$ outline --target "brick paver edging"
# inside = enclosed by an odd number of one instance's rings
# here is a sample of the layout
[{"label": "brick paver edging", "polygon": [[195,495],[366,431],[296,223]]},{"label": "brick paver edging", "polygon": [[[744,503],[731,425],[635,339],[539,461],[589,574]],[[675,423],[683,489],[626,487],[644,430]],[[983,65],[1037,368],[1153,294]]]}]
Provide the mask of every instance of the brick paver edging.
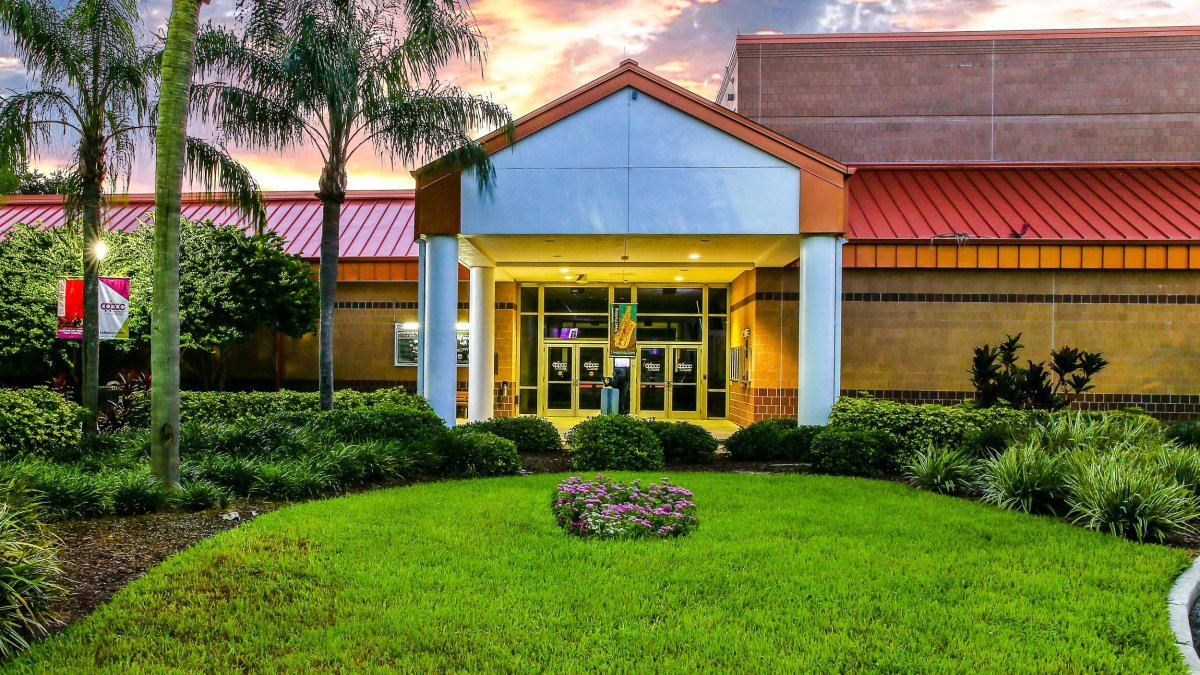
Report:
[{"label": "brick paver edging", "polygon": [[1192,634],[1190,622],[1190,613],[1192,605],[1200,594],[1200,557],[1178,577],[1168,596],[1167,603],[1171,628],[1175,636],[1176,643],[1190,672],[1194,675],[1200,675],[1200,657],[1197,653]]}]

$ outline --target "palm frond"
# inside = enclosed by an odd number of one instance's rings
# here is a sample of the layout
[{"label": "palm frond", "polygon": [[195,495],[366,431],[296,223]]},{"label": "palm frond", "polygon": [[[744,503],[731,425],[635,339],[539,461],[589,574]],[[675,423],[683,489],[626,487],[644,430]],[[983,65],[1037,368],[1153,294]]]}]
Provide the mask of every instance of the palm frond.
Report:
[{"label": "palm frond", "polygon": [[77,110],[66,93],[58,89],[44,89],[10,94],[0,102],[0,167],[8,169],[26,164],[31,155],[36,155],[43,147],[52,143],[55,137],[66,131],[79,131]]},{"label": "palm frond", "polygon": [[251,221],[255,234],[263,233],[266,225],[266,213],[264,201],[258,184],[247,169],[231,157],[225,148],[189,136],[186,140],[186,162],[188,179],[199,182],[203,187],[203,192],[210,197],[219,197],[242,211]]},{"label": "palm frond", "polygon": [[306,141],[308,125],[287,100],[279,101],[264,93],[221,83],[200,83],[193,85],[191,92],[193,110],[197,112],[204,121],[216,123],[222,131],[240,142],[277,149],[286,149]]},{"label": "palm frond", "polygon": [[6,0],[0,3],[0,28],[10,37],[17,55],[27,69],[51,82],[64,79],[74,82],[79,80],[84,73],[80,65],[82,58],[76,37],[66,26],[63,17],[49,0]]}]

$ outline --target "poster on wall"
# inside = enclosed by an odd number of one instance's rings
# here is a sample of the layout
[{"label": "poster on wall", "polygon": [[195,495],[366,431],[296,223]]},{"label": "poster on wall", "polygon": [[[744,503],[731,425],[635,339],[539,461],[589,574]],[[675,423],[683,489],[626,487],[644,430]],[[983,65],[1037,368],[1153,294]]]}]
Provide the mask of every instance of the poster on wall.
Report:
[{"label": "poster on wall", "polygon": [[404,324],[396,323],[394,327],[394,338],[395,342],[394,361],[394,366],[417,366],[417,330],[404,327]]},{"label": "poster on wall", "polygon": [[611,303],[610,307],[609,326],[609,355],[615,357],[636,356],[637,305],[632,303]]},{"label": "poster on wall", "polygon": [[[130,295],[130,279],[125,277],[99,277],[98,302],[99,338],[103,340],[128,340],[129,299]],[[83,339],[83,279],[78,278],[59,279],[57,318],[58,322],[57,337],[61,339]]]}]

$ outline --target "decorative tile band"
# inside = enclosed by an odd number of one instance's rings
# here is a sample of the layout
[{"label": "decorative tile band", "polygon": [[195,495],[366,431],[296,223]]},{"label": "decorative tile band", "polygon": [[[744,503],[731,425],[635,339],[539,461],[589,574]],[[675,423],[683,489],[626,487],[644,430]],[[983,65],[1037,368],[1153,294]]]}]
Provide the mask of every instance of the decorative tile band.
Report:
[{"label": "decorative tile band", "polygon": [[[1082,395],[1074,407],[1079,410],[1092,411],[1117,410],[1132,407],[1140,407],[1150,415],[1165,421],[1180,421],[1200,418],[1200,394],[1142,394],[1120,393],[1089,393]],[[853,397],[865,396],[914,404],[936,404],[951,405],[974,399],[974,391],[936,390],[880,390],[842,390],[841,395]]]},{"label": "decorative tile band", "polygon": [[846,292],[843,296],[843,302],[916,302],[939,303],[985,303],[994,304],[1017,303],[1044,304],[1124,304],[1147,305],[1200,305],[1200,295],[1186,294],[1166,294],[1150,295],[1128,294],[1056,294],[1002,293],[892,293]]},{"label": "decorative tile band", "polygon": [[749,295],[733,303],[730,308],[730,311],[735,311],[755,301],[797,302],[799,299],[799,292],[771,292],[761,291],[751,295]]},{"label": "decorative tile band", "polygon": [[[334,305],[335,309],[354,310],[417,310],[417,301],[338,301]],[[497,309],[515,309],[515,303],[497,303]],[[458,310],[468,310],[470,305],[466,302],[459,302],[457,306]],[[513,305],[509,307],[500,305]]]}]

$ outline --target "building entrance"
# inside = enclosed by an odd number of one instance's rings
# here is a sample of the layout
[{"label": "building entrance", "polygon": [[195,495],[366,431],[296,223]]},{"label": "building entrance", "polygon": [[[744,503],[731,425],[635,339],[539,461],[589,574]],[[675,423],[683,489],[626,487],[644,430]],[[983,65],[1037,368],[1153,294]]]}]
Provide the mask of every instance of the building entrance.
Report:
[{"label": "building entrance", "polygon": [[549,345],[545,347],[546,389],[546,416],[586,416],[600,413],[601,390],[604,384],[606,359],[606,345],[600,344]]}]

